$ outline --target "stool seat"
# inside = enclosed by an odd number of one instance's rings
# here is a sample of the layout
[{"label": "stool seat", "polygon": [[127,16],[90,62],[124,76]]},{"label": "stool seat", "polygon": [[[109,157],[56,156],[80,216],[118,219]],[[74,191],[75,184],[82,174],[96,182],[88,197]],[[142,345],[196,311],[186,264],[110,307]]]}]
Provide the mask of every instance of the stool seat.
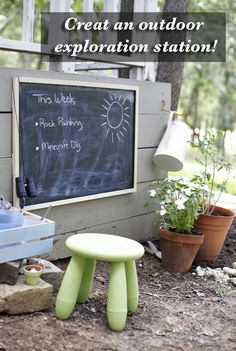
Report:
[{"label": "stool seat", "polygon": [[93,259],[111,262],[123,262],[137,259],[143,256],[144,252],[143,246],[139,243],[131,239],[108,234],[87,233],[85,234],[77,234],[70,237],[66,240],[65,244],[71,251],[79,256]]},{"label": "stool seat", "polygon": [[63,278],[56,300],[56,317],[62,319],[67,319],[72,313],[75,306],[76,302],[83,303],[87,300],[92,287],[94,274],[97,260],[107,261],[111,262],[110,276],[108,289],[107,306],[107,317],[110,328],[115,331],[121,331],[125,325],[128,311],[133,312],[137,311],[139,295],[138,283],[135,260],[143,256],[144,252],[143,246],[134,240],[108,234],[90,233],[84,234],[77,234],[70,237],[66,240],[66,245],[72,252],[72,257]]}]

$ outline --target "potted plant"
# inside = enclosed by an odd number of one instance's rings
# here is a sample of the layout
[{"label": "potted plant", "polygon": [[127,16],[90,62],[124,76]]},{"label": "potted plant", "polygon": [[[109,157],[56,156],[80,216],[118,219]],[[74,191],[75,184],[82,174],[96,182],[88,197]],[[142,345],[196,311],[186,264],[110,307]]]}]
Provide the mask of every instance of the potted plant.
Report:
[{"label": "potted plant", "polygon": [[[223,131],[208,131],[207,135],[197,143],[191,145],[200,151],[201,157],[195,159],[202,168],[202,169],[199,175],[195,175],[192,179],[192,181],[200,185],[207,185],[209,188],[209,192],[203,193],[202,199],[201,214],[197,219],[195,225],[196,230],[205,234],[204,241],[199,250],[197,255],[196,260],[201,261],[210,261],[215,262],[220,254],[222,247],[235,214],[232,210],[217,206],[219,200],[223,191],[226,191],[226,187],[229,177],[230,172],[232,168],[232,164],[219,154],[219,151],[217,145],[219,138],[223,136]],[[220,174],[224,174],[223,179],[220,184],[216,182],[217,178]],[[219,193],[215,193],[217,189]]]},{"label": "potted plant", "polygon": [[197,233],[194,229],[194,224],[200,213],[199,213],[202,197],[202,192],[207,192],[208,191],[197,183],[190,182],[188,178],[182,177],[169,177],[165,179],[153,182],[151,190],[149,192],[150,199],[146,202],[145,206],[149,205],[154,202],[158,204],[158,208],[157,212],[161,215],[160,239],[160,243],[162,254],[162,264],[165,269],[171,272],[185,272],[189,270],[200,246],[203,242],[204,236],[202,233]]}]

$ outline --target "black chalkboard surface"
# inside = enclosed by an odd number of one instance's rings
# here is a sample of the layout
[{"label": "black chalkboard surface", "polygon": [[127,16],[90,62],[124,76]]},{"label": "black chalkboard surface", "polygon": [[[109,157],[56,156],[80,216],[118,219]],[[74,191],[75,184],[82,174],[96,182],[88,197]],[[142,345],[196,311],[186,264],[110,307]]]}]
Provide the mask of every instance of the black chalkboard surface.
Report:
[{"label": "black chalkboard surface", "polygon": [[42,204],[56,202],[60,204],[135,191],[136,175],[137,103],[137,87],[133,87],[106,85],[89,85],[85,83],[35,79],[18,78],[18,120],[17,127],[19,131],[19,177],[33,177],[38,194],[36,198],[26,198],[26,205],[42,205],[34,207],[46,207]]}]

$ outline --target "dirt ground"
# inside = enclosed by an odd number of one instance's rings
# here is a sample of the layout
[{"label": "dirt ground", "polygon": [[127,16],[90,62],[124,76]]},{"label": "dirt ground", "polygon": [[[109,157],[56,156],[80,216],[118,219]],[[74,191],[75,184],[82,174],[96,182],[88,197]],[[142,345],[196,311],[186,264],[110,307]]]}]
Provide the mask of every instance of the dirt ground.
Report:
[{"label": "dirt ground", "polygon": [[[5,315],[0,315],[0,350],[15,351],[32,351],[36,350],[45,351],[79,350],[84,351],[182,351],[196,350],[213,351],[223,350],[225,351],[236,350],[236,288],[231,283],[225,286],[216,282],[211,278],[204,278],[193,275],[196,265],[190,272],[182,274],[170,274],[162,269],[160,261],[153,255],[146,253],[143,259],[137,261],[140,291],[140,302],[138,312],[128,316],[126,327],[122,333],[111,332],[107,326],[105,309],[108,278],[108,265],[100,262],[97,268],[94,285],[89,301],[83,305],[78,305],[70,319],[66,321],[56,320],[53,302],[51,309],[47,311],[24,315],[11,316]],[[218,267],[231,266],[236,259],[236,219],[231,228],[219,259],[210,267]],[[65,269],[68,260],[62,260],[55,263]]]}]

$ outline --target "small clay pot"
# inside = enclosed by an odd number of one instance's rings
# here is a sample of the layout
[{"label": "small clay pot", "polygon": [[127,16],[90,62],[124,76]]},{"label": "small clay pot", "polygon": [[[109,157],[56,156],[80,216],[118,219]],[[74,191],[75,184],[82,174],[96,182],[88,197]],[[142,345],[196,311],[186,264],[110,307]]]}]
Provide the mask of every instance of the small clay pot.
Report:
[{"label": "small clay pot", "polygon": [[37,285],[40,277],[43,271],[43,270],[41,266],[36,264],[31,264],[33,265],[27,265],[23,267],[23,269],[25,280],[28,285]]},{"label": "small clay pot", "polygon": [[162,265],[164,269],[170,272],[185,272],[189,271],[198,251],[200,246],[204,239],[204,234],[190,234],[178,233],[170,231],[166,231],[160,228],[160,243],[162,255]]}]

